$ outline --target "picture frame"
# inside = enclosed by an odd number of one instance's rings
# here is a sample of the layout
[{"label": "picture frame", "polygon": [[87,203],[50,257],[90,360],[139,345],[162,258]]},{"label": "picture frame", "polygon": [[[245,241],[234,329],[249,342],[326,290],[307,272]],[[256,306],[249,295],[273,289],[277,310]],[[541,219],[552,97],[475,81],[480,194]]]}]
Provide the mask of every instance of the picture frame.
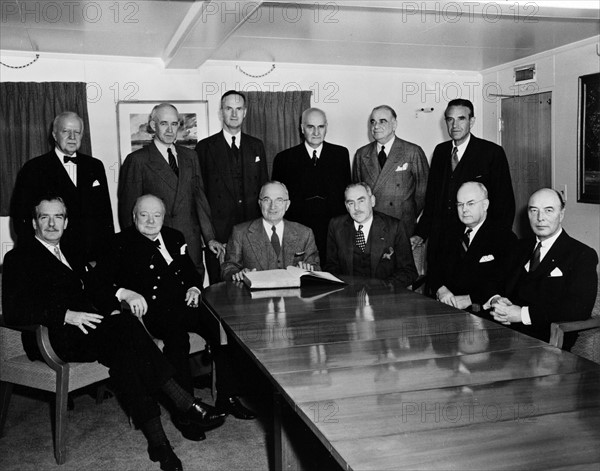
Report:
[{"label": "picture frame", "polygon": [[579,77],[579,101],[577,179],[577,201],[584,203],[600,204],[600,72]]},{"label": "picture frame", "polygon": [[[145,101],[118,101],[117,106],[117,117],[119,152],[119,163],[122,164],[126,157],[132,152],[139,149],[153,141],[153,133],[149,125],[149,117],[153,107],[166,101],[147,100]],[[208,101],[200,100],[198,101],[171,101],[167,102],[176,107],[179,113],[181,122],[176,143],[194,150],[197,142],[209,136],[208,115]]]}]

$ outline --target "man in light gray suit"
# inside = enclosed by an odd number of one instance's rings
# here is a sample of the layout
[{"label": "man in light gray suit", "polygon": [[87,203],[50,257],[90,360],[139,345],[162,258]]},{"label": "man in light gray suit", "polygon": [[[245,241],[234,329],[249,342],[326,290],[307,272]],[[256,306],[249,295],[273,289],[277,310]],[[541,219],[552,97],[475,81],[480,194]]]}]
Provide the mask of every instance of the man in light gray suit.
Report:
[{"label": "man in light gray suit", "polygon": [[188,251],[199,273],[205,273],[202,258],[202,236],[212,252],[218,255],[224,252],[224,247],[216,239],[210,216],[210,208],[205,193],[198,160],[194,151],[175,144],[180,123],[179,113],[175,107],[167,102],[154,107],[150,115],[149,125],[155,134],[153,142],[143,148],[128,155],[121,168],[118,187],[118,208],[121,231],[132,224],[131,215],[136,199],[145,194],[153,194],[164,202],[166,209],[164,224],[182,232],[188,244]]},{"label": "man in light gray suit", "polygon": [[376,200],[375,210],[396,218],[400,220],[408,237],[414,235],[417,218],[424,207],[425,195],[429,170],[427,159],[422,149],[418,145],[402,140],[395,135],[397,124],[395,111],[389,105],[380,105],[373,109],[370,118],[370,128],[374,141],[358,149],[354,157],[353,172],[353,182],[365,182],[371,187]]},{"label": "man in light gray suit", "polygon": [[300,224],[282,219],[290,205],[288,189],[282,183],[275,181],[264,183],[261,189],[258,201],[263,217],[234,226],[232,234],[227,244],[225,260],[221,267],[221,276],[223,280],[243,281],[243,272],[258,270],[283,269],[290,265],[295,266],[308,270],[320,270],[320,260],[313,233],[311,229]]}]

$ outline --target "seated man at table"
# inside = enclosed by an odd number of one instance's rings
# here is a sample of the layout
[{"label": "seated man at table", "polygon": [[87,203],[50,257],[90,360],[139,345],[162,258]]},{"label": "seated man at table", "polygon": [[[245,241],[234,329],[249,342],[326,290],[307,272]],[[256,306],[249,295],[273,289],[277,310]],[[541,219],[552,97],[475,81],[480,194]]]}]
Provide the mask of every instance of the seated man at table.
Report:
[{"label": "seated man at table", "polygon": [[[552,189],[544,188],[533,193],[528,202],[528,218],[535,237],[519,240],[509,266],[504,288],[499,295],[494,296],[486,303],[485,308],[492,307],[492,316],[497,321],[536,338],[548,342],[550,338],[550,326],[552,322],[585,320],[589,318],[596,298],[598,278],[596,267],[598,263],[598,256],[592,248],[570,237],[562,227],[565,210],[565,203],[561,194]],[[577,333],[567,333],[564,338],[563,349],[569,350],[577,338]]]},{"label": "seated man at table", "polygon": [[306,270],[320,270],[320,260],[313,233],[311,229],[301,224],[285,220],[284,216],[290,205],[288,190],[283,183],[275,181],[269,181],[262,186],[258,202],[263,217],[234,226],[232,234],[227,244],[225,260],[221,268],[221,275],[223,280],[243,281],[243,272],[257,270],[284,269],[288,266],[297,266]]},{"label": "seated man at table", "polygon": [[[216,404],[217,410],[224,415],[231,414],[240,419],[252,419],[255,415],[242,404],[237,395],[236,373],[227,346],[221,346],[219,323],[201,303],[201,290],[204,272],[199,273],[188,252],[183,234],[177,230],[164,226],[165,206],[161,199],[153,195],[142,195],[136,201],[133,210],[133,224],[115,236],[109,257],[100,261],[97,268],[113,282],[113,288],[118,299],[129,300],[134,315],[143,319],[144,324],[152,336],[164,340],[163,353],[176,369],[175,379],[189,394],[193,393],[189,356],[190,343],[188,332],[195,332],[207,340],[211,347],[216,367],[216,382],[218,393]],[[187,433],[188,425],[185,421],[176,419],[175,423],[188,439],[197,441],[205,438],[203,433],[199,434],[194,429]],[[134,299],[124,298],[123,293],[127,289],[139,294]]]},{"label": "seated man at table", "polygon": [[345,204],[348,214],[331,219],[328,227],[327,258],[326,270],[337,275],[352,275],[392,281],[405,287],[410,285],[418,276],[412,254],[410,243],[403,226],[399,220],[373,210],[377,200],[367,183],[352,183],[345,189]]},{"label": "seated man at table", "polygon": [[[176,405],[179,417],[195,425],[199,431],[223,424],[223,417],[215,414],[181,387],[173,378],[173,368],[134,316],[120,312],[118,300],[113,296],[111,287],[92,277],[88,266],[72,252],[63,249],[60,242],[68,222],[66,205],[58,195],[40,197],[34,202],[33,225],[35,237],[6,254],[3,269],[3,313],[6,324],[14,326],[40,324],[48,326],[51,345],[61,360],[68,362],[89,362],[98,361],[109,368],[110,377],[125,408],[147,439],[149,456],[152,461],[159,461],[162,470],[182,470],[182,464],[169,443],[160,420],[160,408],[155,397],[161,391]],[[35,342],[29,343],[24,340],[24,346],[29,358],[42,359]],[[135,297],[136,293],[126,292],[125,297]]]},{"label": "seated man at table", "polygon": [[482,305],[493,295],[497,293],[504,278],[509,256],[516,241],[516,237],[512,231],[501,226],[487,218],[489,203],[487,188],[480,182],[466,182],[458,190],[456,199],[457,213],[462,225],[445,238],[439,258],[429,268],[428,275],[432,289],[439,301],[457,308],[479,312]]}]

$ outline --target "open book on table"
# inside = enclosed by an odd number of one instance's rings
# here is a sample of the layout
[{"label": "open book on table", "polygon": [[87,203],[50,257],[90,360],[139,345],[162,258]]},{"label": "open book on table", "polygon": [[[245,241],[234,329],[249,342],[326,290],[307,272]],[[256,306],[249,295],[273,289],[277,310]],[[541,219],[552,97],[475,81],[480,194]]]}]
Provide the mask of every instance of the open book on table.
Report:
[{"label": "open book on table", "polygon": [[291,288],[300,287],[302,282],[309,282],[345,284],[344,281],[327,272],[319,271],[308,271],[297,267],[289,266],[285,269],[280,269],[257,271],[250,271],[243,274],[244,282],[251,290],[258,289]]}]

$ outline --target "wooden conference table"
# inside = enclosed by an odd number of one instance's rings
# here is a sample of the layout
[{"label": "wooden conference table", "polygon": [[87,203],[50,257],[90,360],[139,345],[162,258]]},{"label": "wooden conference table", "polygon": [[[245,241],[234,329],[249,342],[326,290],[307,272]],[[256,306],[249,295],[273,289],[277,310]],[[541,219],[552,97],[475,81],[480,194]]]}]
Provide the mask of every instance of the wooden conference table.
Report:
[{"label": "wooden conference table", "polygon": [[224,282],[207,288],[204,302],[222,322],[231,339],[236,340],[269,379],[282,402],[276,402],[275,468],[292,470],[301,466],[287,427],[277,414],[289,407],[326,448],[343,469],[361,470],[406,469],[514,469],[600,469],[600,365],[560,350],[505,327],[445,305],[415,293],[377,281],[343,277],[350,283],[342,288],[315,286],[298,289],[251,292],[240,283]]}]

